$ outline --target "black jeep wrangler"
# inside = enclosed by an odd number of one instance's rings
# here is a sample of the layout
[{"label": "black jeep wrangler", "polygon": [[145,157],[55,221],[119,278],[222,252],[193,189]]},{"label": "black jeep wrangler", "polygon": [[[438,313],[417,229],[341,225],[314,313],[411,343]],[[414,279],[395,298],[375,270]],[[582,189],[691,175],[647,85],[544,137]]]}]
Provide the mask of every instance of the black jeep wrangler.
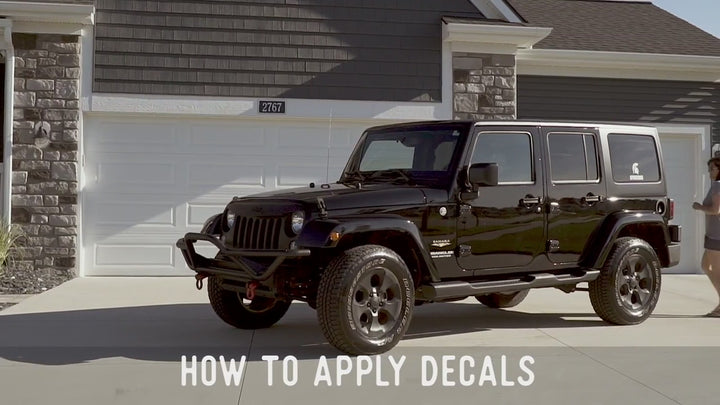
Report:
[{"label": "black jeep wrangler", "polygon": [[[327,340],[341,351],[352,354],[383,353],[397,344],[408,328],[415,304],[474,298],[493,308],[511,307],[521,302],[532,288],[555,287],[569,293],[586,281],[593,308],[602,319],[615,324],[642,323],[652,312],[660,294],[661,268],[678,264],[680,252],[680,227],[667,224],[673,215],[673,202],[667,198],[660,146],[656,130],[651,127],[593,124],[443,121],[391,125],[369,128],[361,137],[338,183],[233,198],[222,213],[209,218],[200,233],[189,233],[177,242],[189,267],[197,273],[198,288],[207,276],[209,300],[218,317],[237,328],[265,328],[279,321],[294,300],[304,301],[317,310],[320,325]],[[219,251],[213,259],[198,255],[194,245],[200,241],[213,244]]]}]

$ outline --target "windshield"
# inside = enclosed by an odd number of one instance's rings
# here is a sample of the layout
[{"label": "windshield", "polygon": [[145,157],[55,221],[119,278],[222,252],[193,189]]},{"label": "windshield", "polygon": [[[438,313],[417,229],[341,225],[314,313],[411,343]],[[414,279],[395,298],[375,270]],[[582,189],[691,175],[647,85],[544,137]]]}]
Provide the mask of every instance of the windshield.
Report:
[{"label": "windshield", "polygon": [[341,183],[350,182],[368,183],[377,182],[386,182],[416,184],[446,184],[451,178],[456,169],[453,164],[459,159],[455,156],[460,148],[458,146],[465,140],[469,125],[461,123],[448,123],[444,124],[422,125],[407,127],[392,127],[366,132],[359,142],[340,180]]}]

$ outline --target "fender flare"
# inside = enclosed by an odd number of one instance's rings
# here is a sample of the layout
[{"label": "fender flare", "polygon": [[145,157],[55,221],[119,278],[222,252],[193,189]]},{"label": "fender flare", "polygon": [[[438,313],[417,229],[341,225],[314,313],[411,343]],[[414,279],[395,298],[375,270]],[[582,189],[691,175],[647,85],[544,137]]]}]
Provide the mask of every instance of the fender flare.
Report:
[{"label": "fender flare", "polygon": [[200,232],[200,233],[209,235],[218,234],[222,232],[221,228],[221,224],[223,217],[223,213],[219,213],[213,215],[206,220]]},{"label": "fender flare", "polygon": [[[419,256],[433,281],[439,281],[439,274],[428,252],[424,247],[420,231],[414,223],[402,217],[393,215],[364,215],[360,217],[355,216],[341,217],[335,217],[331,219],[317,219],[307,222],[297,240],[298,248],[323,249],[334,248],[338,246],[344,237],[348,235],[382,231],[393,231],[406,235],[408,242],[412,244],[412,248],[419,252]],[[334,234],[339,237],[330,237]]]},{"label": "fender flare", "polygon": [[646,224],[659,226],[663,230],[665,246],[670,245],[670,238],[665,221],[662,216],[656,213],[648,212],[624,211],[608,215],[604,221],[596,228],[586,245],[583,256],[580,260],[580,264],[584,267],[589,268],[600,269],[606,260],[615,242],[623,229],[630,225],[639,224]]}]

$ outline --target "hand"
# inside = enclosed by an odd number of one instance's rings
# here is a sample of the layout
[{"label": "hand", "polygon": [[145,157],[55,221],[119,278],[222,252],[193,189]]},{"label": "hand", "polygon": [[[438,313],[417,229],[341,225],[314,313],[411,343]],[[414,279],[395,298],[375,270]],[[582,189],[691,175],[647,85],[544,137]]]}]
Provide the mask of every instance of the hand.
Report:
[{"label": "hand", "polygon": [[696,210],[698,210],[702,209],[703,205],[697,202],[695,202],[692,204],[692,208]]}]

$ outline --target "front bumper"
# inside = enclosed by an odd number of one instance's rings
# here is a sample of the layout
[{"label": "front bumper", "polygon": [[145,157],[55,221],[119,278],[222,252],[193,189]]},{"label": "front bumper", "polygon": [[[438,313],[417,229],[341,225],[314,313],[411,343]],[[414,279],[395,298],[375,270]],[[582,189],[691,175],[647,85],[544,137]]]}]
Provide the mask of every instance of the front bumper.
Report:
[{"label": "front bumper", "polygon": [[[181,251],[186,262],[191,269],[201,274],[222,276],[226,278],[238,280],[252,280],[263,281],[268,279],[282,263],[286,258],[296,258],[309,256],[312,252],[308,249],[280,250],[255,250],[227,248],[217,237],[200,233],[188,233],[175,244]],[[193,245],[198,241],[210,242],[219,249],[219,255],[229,260],[210,259],[197,253]],[[270,265],[263,265],[249,258],[275,258]]]}]

